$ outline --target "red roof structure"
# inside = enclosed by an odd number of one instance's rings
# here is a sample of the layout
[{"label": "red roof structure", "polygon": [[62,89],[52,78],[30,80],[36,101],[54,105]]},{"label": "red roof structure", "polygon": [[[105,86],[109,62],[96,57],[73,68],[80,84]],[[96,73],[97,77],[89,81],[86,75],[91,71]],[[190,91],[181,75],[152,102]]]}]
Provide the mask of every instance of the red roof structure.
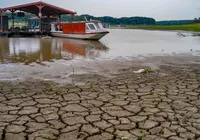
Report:
[{"label": "red roof structure", "polygon": [[37,15],[39,14],[39,8],[41,8],[41,11],[42,15],[49,16],[59,15],[64,14],[69,14],[74,15],[77,13],[66,9],[55,6],[41,1],[38,2],[31,3],[20,5],[14,6],[0,9],[0,12],[4,12],[8,11],[8,10],[12,12],[17,11],[17,10],[26,12],[31,13]]},{"label": "red roof structure", "polygon": [[[14,32],[14,15],[13,13],[16,11],[21,11],[29,13],[34,14],[37,16],[38,16],[40,24],[40,32],[41,30],[41,17],[44,16],[50,17],[51,16],[55,16],[59,18],[60,20],[60,16],[63,14],[68,14],[72,15],[72,19],[73,21],[73,16],[77,13],[66,9],[55,6],[41,1],[38,2],[31,3],[20,5],[14,6],[0,9],[0,14],[1,20],[2,22],[2,15],[7,11],[8,11],[12,12],[12,29]],[[3,28],[2,23],[0,29],[3,29],[2,26]]]}]

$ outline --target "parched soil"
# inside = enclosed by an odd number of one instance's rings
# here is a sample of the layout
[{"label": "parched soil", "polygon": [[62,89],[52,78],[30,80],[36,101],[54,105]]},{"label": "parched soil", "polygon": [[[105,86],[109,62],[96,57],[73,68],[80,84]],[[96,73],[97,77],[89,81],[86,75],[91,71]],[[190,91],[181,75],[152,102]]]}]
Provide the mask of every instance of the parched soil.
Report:
[{"label": "parched soil", "polygon": [[154,72],[137,74],[133,73],[133,68],[130,68],[122,70],[112,78],[108,78],[100,76],[94,76],[92,79],[92,75],[80,76],[74,75],[74,81],[79,81],[83,80],[86,84],[82,85],[58,84],[54,82],[41,81],[37,80],[16,81],[10,82],[8,81],[0,82],[0,139],[3,140],[195,140],[200,140],[200,65],[183,65],[167,66],[160,66],[160,70]]}]

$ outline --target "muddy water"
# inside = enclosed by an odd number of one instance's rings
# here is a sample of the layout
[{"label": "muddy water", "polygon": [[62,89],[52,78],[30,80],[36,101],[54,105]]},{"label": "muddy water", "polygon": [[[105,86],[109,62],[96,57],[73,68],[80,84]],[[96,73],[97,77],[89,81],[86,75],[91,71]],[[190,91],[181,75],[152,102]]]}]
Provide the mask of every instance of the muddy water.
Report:
[{"label": "muddy water", "polygon": [[29,63],[35,62],[39,63],[43,61],[48,61],[52,62],[55,60],[61,60],[59,59],[68,60],[87,58],[91,59],[94,58],[99,57],[108,51],[107,47],[101,43],[96,41],[92,41],[74,40],[70,39],[54,38],[50,39],[32,38],[1,38],[0,41],[1,41],[0,48],[0,59],[1,63],[16,63],[21,62],[27,64],[31,64]]},{"label": "muddy water", "polygon": [[177,32],[152,31],[136,30],[128,30],[116,29],[114,30],[110,30],[110,34],[109,34],[99,41],[88,41],[68,39],[58,38],[47,39],[33,38],[0,38],[0,63],[16,63],[21,62],[25,64],[29,64],[33,62],[39,63],[43,61],[48,61],[52,62],[60,59],[64,60],[91,59],[97,58],[102,59],[114,58],[119,57],[132,57],[138,55],[148,55],[152,54],[155,55],[183,53],[191,53],[198,54],[200,49],[200,37],[193,37],[189,35],[186,37],[177,36]]},{"label": "muddy water", "polygon": [[197,54],[200,49],[200,37],[193,37],[191,33],[181,33],[185,35],[185,37],[178,35],[178,32],[162,31],[158,31],[136,30],[128,30],[130,29],[125,30],[115,29],[117,30],[112,30],[106,37],[101,40],[104,44],[108,44],[107,45],[110,49],[107,56],[110,57],[116,57],[120,56],[127,57],[138,55],[149,55],[153,54],[154,55],[172,54],[183,53],[192,53]]},{"label": "muddy water", "polygon": [[[122,69],[134,66],[139,68],[143,67],[141,63],[147,63],[154,67],[158,61],[158,63],[165,58],[151,59],[135,59],[137,55],[141,56],[152,55],[165,55],[171,54],[173,55],[181,53],[200,55],[200,38],[189,35],[185,37],[178,36],[176,32],[151,31],[135,30],[110,30],[110,33],[98,42],[96,41],[88,41],[57,38],[46,39],[34,38],[0,38],[0,81],[9,80],[32,79],[51,80],[59,82],[67,82],[71,83],[73,80],[69,77],[74,74],[99,74],[107,77],[112,76],[120,70],[118,69]],[[200,61],[195,58],[189,59],[190,55],[184,55],[183,58],[196,63]],[[175,60],[180,60],[170,56],[169,62],[173,62]]]}]

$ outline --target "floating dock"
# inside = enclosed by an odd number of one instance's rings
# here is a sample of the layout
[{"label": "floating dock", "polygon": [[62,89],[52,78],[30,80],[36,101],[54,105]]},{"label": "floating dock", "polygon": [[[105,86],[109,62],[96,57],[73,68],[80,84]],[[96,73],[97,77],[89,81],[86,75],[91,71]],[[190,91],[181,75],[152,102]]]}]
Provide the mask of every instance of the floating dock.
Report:
[{"label": "floating dock", "polygon": [[25,37],[40,36],[48,36],[51,34],[48,32],[0,32],[0,37]]},{"label": "floating dock", "polygon": [[[57,22],[61,21],[61,15],[66,14],[71,15],[71,19],[73,22],[73,18],[76,13],[72,11],[62,8],[40,1],[38,2],[30,3],[26,4],[9,7],[4,8],[0,9],[0,36],[5,37],[23,36],[27,37],[29,36],[42,35],[47,35],[49,34],[51,29],[50,24],[52,22]],[[15,27],[15,18],[16,16],[20,17],[24,17],[26,13],[29,13],[35,15],[35,17],[31,18],[27,21],[27,25],[22,27]],[[9,27],[9,20],[8,16],[4,16],[6,12],[10,12],[12,16],[10,19],[11,19],[12,23],[11,27]]]}]

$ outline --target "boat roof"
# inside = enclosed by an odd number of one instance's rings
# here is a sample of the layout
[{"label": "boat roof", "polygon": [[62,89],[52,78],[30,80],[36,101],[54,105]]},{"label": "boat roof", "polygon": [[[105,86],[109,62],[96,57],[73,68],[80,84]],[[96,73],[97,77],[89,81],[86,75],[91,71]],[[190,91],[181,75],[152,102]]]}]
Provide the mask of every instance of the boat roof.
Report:
[{"label": "boat roof", "polygon": [[67,22],[52,22],[52,24],[59,24],[72,23],[89,23],[100,22],[102,22],[97,20],[93,20],[91,21],[81,21]]}]

